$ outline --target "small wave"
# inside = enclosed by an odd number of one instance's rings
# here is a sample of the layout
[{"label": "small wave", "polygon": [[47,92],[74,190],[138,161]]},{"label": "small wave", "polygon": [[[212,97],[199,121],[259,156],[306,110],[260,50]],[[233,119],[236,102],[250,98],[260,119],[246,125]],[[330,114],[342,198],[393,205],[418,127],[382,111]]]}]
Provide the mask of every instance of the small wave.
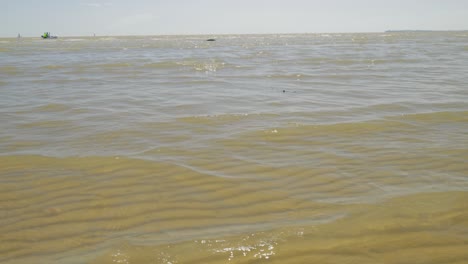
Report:
[{"label": "small wave", "polygon": [[19,71],[17,67],[15,66],[9,65],[5,65],[7,66],[0,66],[0,71],[1,73],[5,73],[9,75],[15,75],[19,73]]},{"label": "small wave", "polygon": [[403,104],[395,103],[389,103],[387,104],[377,104],[368,106],[363,108],[353,109],[353,111],[364,112],[372,112],[370,113],[379,112],[389,113],[398,112],[402,112],[409,111],[409,107]]},{"label": "small wave", "polygon": [[299,80],[305,77],[308,77],[303,74],[277,74],[273,75],[268,75],[267,77],[272,79],[276,79],[293,80]]},{"label": "small wave", "polygon": [[111,37],[101,37],[103,38],[98,38],[98,40],[103,41],[112,41],[117,40],[117,38]]},{"label": "small wave", "polygon": [[61,69],[65,68],[63,65],[47,65],[45,66],[42,67],[46,69],[53,70]]},{"label": "small wave", "polygon": [[307,64],[327,64],[343,66],[360,65],[366,65],[387,64],[409,64],[418,63],[422,61],[418,59],[394,58],[396,59],[333,59],[322,57],[318,57],[314,58],[305,58],[297,62],[303,62]]},{"label": "small wave", "polygon": [[73,127],[73,123],[71,121],[63,120],[46,120],[48,121],[43,121],[31,122],[20,125],[20,127],[25,128],[42,128],[46,129],[55,128],[68,128]]},{"label": "small wave", "polygon": [[299,61],[298,62],[312,63],[314,64],[318,63],[323,64],[331,64],[348,66],[349,65],[360,64],[364,62],[362,60],[344,59],[334,59],[323,57],[314,57],[312,58],[306,58],[302,59]]},{"label": "small wave", "polygon": [[411,114],[403,115],[398,117],[399,119],[407,121],[409,120],[414,122],[418,122],[432,124],[437,124],[457,122],[464,123],[468,124],[468,111],[457,111],[453,112],[449,111],[442,112],[422,113],[415,114]]},{"label": "small wave", "polygon": [[68,42],[77,42],[86,41],[86,39],[64,39],[61,41]]},{"label": "small wave", "polygon": [[262,119],[269,118],[273,118],[278,116],[274,114],[222,114],[220,115],[212,115],[196,116],[192,116],[180,118],[177,120],[187,123],[213,125],[232,124],[233,122],[237,122],[247,120],[256,120],[260,118]]},{"label": "small wave", "polygon": [[406,59],[400,58],[402,59],[381,59],[369,60],[365,61],[366,63],[377,64],[407,64],[418,63],[422,61],[418,59]]},{"label": "small wave", "polygon": [[48,104],[40,106],[35,108],[34,111],[43,112],[61,112],[66,111],[71,109],[70,107],[64,104],[52,103],[50,104]]},{"label": "small wave", "polygon": [[226,66],[226,62],[218,60],[214,60],[206,61],[199,61],[195,60],[191,61],[191,60],[177,62],[177,64],[184,66],[188,66],[197,71],[211,72],[215,72],[219,70],[224,68]]},{"label": "small wave", "polygon": [[131,65],[130,63],[118,62],[114,63],[110,63],[95,65],[99,68],[123,68],[130,67]]},{"label": "small wave", "polygon": [[160,62],[157,62],[145,64],[141,67],[146,68],[165,69],[176,68],[180,67],[180,65],[174,61],[164,61]]}]

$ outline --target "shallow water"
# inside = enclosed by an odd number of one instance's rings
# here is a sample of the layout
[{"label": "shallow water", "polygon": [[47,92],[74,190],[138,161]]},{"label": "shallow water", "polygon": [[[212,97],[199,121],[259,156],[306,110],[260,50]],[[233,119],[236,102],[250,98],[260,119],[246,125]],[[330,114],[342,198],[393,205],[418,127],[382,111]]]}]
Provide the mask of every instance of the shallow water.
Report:
[{"label": "shallow water", "polygon": [[0,263],[253,263],[463,263],[467,261],[468,227],[468,34],[464,32],[399,33],[275,35],[222,35],[214,42],[205,42],[213,36],[167,36],[40,39],[0,39]]}]

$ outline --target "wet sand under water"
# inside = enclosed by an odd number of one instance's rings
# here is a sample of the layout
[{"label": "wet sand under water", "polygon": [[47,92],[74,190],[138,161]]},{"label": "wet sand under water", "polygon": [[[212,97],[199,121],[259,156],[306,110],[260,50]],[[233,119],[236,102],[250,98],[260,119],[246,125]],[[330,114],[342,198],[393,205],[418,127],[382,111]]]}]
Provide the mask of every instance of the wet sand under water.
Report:
[{"label": "wet sand under water", "polygon": [[467,246],[468,242],[468,194],[461,192],[456,193],[439,193],[408,196],[369,206],[348,206],[349,216],[329,224],[283,228],[267,232],[257,232],[231,237],[214,237],[208,240],[201,240],[157,246],[145,246],[127,243],[117,245],[106,254],[95,259],[92,263],[115,263],[120,261],[127,263],[297,263],[466,263],[468,256]]},{"label": "wet sand under water", "polygon": [[[197,173],[187,168],[161,163],[115,157],[53,158],[34,156],[0,157],[1,174],[10,176],[3,179],[0,192],[2,215],[0,256],[3,263],[142,263],[246,263],[268,261],[274,263],[465,263],[468,258],[468,193],[457,191],[422,193],[368,203],[337,203],[315,202],[300,195],[294,196],[288,186],[283,189],[274,180],[214,177]],[[350,191],[339,187],[341,182],[325,181],[326,170],[309,171],[300,183],[314,192],[334,192],[334,196]]]}]

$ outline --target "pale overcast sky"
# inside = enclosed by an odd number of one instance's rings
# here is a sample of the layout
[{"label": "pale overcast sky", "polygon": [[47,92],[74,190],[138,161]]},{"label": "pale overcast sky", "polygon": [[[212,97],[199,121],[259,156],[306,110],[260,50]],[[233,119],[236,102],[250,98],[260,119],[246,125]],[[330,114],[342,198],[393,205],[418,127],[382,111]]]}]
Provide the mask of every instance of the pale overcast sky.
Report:
[{"label": "pale overcast sky", "polygon": [[391,29],[456,30],[468,30],[468,0],[258,0],[51,0],[0,0],[0,9],[3,13],[0,17],[0,37],[14,37],[19,33],[24,36],[40,36],[45,30],[59,36],[67,36],[114,35],[212,34],[253,33],[311,33],[334,32],[379,32]]}]

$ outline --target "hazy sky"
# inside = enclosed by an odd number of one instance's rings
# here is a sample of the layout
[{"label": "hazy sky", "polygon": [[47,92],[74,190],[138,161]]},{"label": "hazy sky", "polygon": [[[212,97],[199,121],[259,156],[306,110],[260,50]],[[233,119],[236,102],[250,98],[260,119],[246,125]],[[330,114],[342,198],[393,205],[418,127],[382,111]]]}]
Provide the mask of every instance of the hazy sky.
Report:
[{"label": "hazy sky", "polygon": [[299,33],[330,32],[379,32],[391,29],[463,30],[468,29],[468,0],[0,0],[0,37],[13,37],[20,33],[24,36],[40,36],[45,30],[59,36],[98,35],[147,35],[170,34],[206,34],[253,33]]}]

